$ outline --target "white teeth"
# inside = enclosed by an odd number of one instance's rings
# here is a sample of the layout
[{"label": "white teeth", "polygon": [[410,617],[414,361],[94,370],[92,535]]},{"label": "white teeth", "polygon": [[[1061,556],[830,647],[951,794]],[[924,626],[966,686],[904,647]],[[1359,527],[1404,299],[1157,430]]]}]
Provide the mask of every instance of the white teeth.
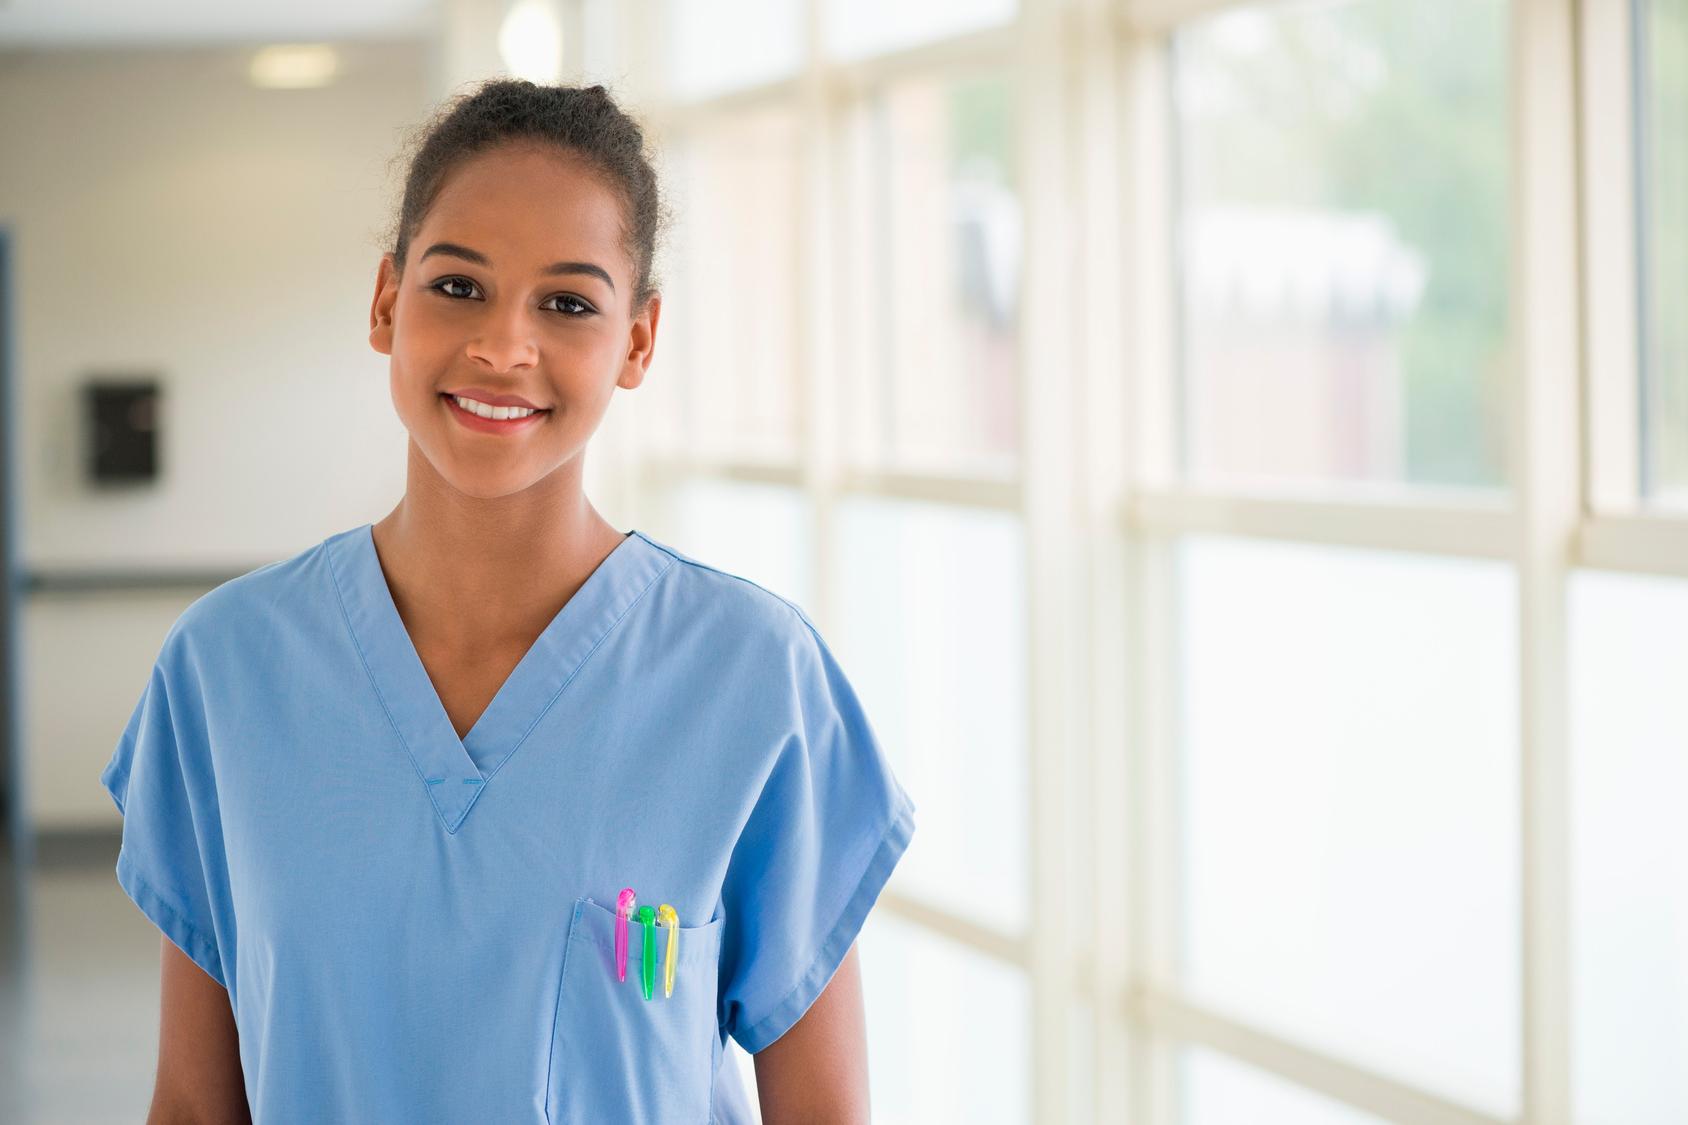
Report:
[{"label": "white teeth", "polygon": [[475,400],[458,396],[451,396],[460,407],[481,417],[496,420],[504,420],[520,418],[538,412],[532,409],[515,407],[490,406]]}]

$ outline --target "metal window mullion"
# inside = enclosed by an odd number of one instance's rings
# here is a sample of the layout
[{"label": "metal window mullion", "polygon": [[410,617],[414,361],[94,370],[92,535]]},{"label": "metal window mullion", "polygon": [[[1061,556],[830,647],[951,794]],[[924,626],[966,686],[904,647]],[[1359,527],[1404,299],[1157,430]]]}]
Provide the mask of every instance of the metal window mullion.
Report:
[{"label": "metal window mullion", "polygon": [[[610,418],[620,416],[620,424],[607,427],[609,441],[594,446],[594,456],[587,459],[587,470],[607,460],[605,479],[612,492],[610,506],[621,512],[632,527],[649,527],[660,508],[669,506],[668,496],[654,503],[648,488],[648,427],[644,418],[646,406],[642,395],[636,392],[618,406]],[[645,119],[657,116],[666,93],[661,84],[655,44],[640,32],[651,24],[656,0],[630,0],[616,9],[610,47],[624,76],[616,86],[617,96],[626,100],[636,114]],[[600,45],[583,43],[572,49],[572,57],[578,63],[597,51]],[[571,13],[571,23],[585,23],[577,11]],[[579,81],[580,73],[568,74],[564,81]]]},{"label": "metal window mullion", "polygon": [[1148,33],[1166,32],[1181,24],[1231,8],[1260,4],[1261,0],[1124,0],[1124,20],[1139,32]]},{"label": "metal window mullion", "polygon": [[1130,987],[1120,1001],[1133,1025],[1128,1059],[1130,1120],[1143,1125],[1170,1125],[1179,1115],[1174,1029],[1159,1018],[1159,1010],[1144,1004],[1145,998],[1179,990],[1178,950],[1182,896],[1177,788],[1178,760],[1179,641],[1177,615],[1176,539],[1137,528],[1129,533],[1126,578],[1134,618],[1131,631],[1131,683],[1135,690],[1131,725],[1130,794]]},{"label": "metal window mullion", "polygon": [[1012,24],[943,38],[860,59],[832,60],[819,56],[810,68],[787,76],[666,103],[660,111],[664,123],[682,127],[759,108],[782,105],[803,98],[803,89],[813,75],[818,75],[825,86],[849,97],[863,97],[887,85],[939,76],[962,75],[1001,68],[1015,58],[1015,30]]},{"label": "metal window mullion", "polygon": [[[1128,613],[1126,690],[1129,701],[1124,744],[1127,871],[1126,990],[1114,997],[1118,1009],[1128,1020],[1125,1103],[1133,1125],[1169,1125],[1177,1113],[1173,1043],[1138,1000],[1150,990],[1175,988],[1179,889],[1174,790],[1176,707],[1175,539],[1168,530],[1122,520],[1123,564],[1119,571]],[[1170,482],[1177,456],[1174,439],[1176,404],[1174,262],[1170,228],[1174,218],[1169,55],[1170,46],[1164,35],[1121,31],[1122,182],[1130,186],[1121,204],[1129,346],[1122,353],[1126,392],[1120,512],[1132,493]]]},{"label": "metal window mullion", "polygon": [[1623,423],[1636,439],[1634,467],[1637,501],[1645,498],[1655,490],[1655,462],[1652,436],[1648,422],[1657,371],[1656,353],[1652,345],[1654,315],[1651,300],[1655,248],[1651,237],[1654,187],[1653,178],[1655,155],[1647,141],[1653,124],[1648,92],[1654,78],[1648,39],[1652,20],[1649,0],[1630,0],[1626,4],[1610,0],[1608,7],[1620,9],[1632,19],[1627,38],[1630,44],[1631,102],[1628,133],[1632,146],[1632,158],[1625,170],[1633,176],[1631,228],[1636,299],[1631,322],[1636,333],[1634,401]]},{"label": "metal window mullion", "polygon": [[952,943],[1027,973],[1031,971],[1034,954],[1029,940],[1023,931],[1007,932],[990,923],[982,922],[913,894],[907,894],[893,886],[887,886],[874,909],[883,909],[909,923]]},{"label": "metal window mullion", "polygon": [[1518,523],[1510,502],[1480,496],[1369,502],[1335,492],[1325,498],[1272,496],[1181,486],[1137,489],[1125,499],[1125,517],[1141,528],[1168,535],[1229,535],[1453,557],[1511,560],[1515,557]]},{"label": "metal window mullion", "polygon": [[1625,516],[1595,516],[1586,518],[1579,529],[1575,560],[1577,566],[1624,572],[1688,579],[1688,518],[1653,512],[1643,512]]},{"label": "metal window mullion", "polygon": [[836,501],[841,455],[834,334],[839,328],[834,319],[833,265],[837,260],[835,231],[842,229],[844,198],[834,190],[840,108],[834,101],[823,63],[823,0],[805,0],[804,63],[799,86],[798,138],[801,147],[796,215],[795,341],[794,352],[800,389],[797,406],[803,488],[811,507],[813,538],[810,555],[813,614],[823,629],[835,630],[840,620],[839,596],[834,568],[838,544]]},{"label": "metal window mullion", "polygon": [[1024,210],[1023,269],[1019,292],[1016,378],[1022,439],[1019,460],[1022,484],[1028,656],[1027,772],[1031,855],[1032,1026],[1031,1031],[1032,1121],[1068,1121],[1071,1115],[1067,1066],[1075,943],[1074,908],[1085,890],[1075,880],[1067,845],[1067,819],[1072,800],[1069,765],[1077,744],[1079,567],[1077,561],[1074,446],[1077,430],[1070,362],[1072,336],[1068,167],[1074,141],[1063,65],[1062,0],[1023,0],[1015,37],[1014,126],[1017,138],[1015,175]]},{"label": "metal window mullion", "polygon": [[1582,206],[1580,231],[1585,282],[1585,366],[1587,373],[1585,418],[1587,510],[1595,516],[1633,510],[1640,491],[1641,296],[1643,292],[1637,156],[1643,149],[1637,118],[1631,0],[1607,0],[1579,5],[1579,129]]},{"label": "metal window mullion", "polygon": [[1064,33],[1073,73],[1073,205],[1084,235],[1076,243],[1072,373],[1081,463],[1075,481],[1081,511],[1074,527],[1085,609],[1081,619],[1083,733],[1075,740],[1075,783],[1085,795],[1077,837],[1091,910],[1079,995],[1091,1005],[1086,1043],[1073,1045],[1088,1052],[1091,1118],[1095,1125],[1129,1118],[1129,1016],[1123,1002],[1130,980],[1129,724],[1136,693],[1129,656],[1133,622],[1126,559],[1129,545],[1116,511],[1129,482],[1124,434],[1128,432],[1129,374],[1124,360],[1131,316],[1123,208],[1128,162],[1121,84],[1123,57],[1115,0],[1078,0]]},{"label": "metal window mullion", "polygon": [[905,81],[965,75],[994,70],[1013,63],[1018,53],[1018,23],[1008,23],[953,35],[859,58],[831,61],[829,67],[834,81],[845,90],[860,94]]},{"label": "metal window mullion", "polygon": [[1386,1120],[1422,1125],[1508,1125],[1507,1121],[1274,1034],[1204,1006],[1172,995],[1152,993],[1140,998],[1148,1020],[1166,1028],[1177,1040],[1201,1045],[1297,1085]]},{"label": "metal window mullion", "polygon": [[1521,820],[1521,1104],[1523,1120],[1534,1125],[1566,1125],[1571,1118],[1568,688],[1566,598],[1570,555],[1581,513],[1580,340],[1576,110],[1576,0],[1514,0],[1512,12],[1512,189],[1517,220],[1511,267],[1512,344],[1508,387],[1509,477],[1516,494],[1518,515]]}]

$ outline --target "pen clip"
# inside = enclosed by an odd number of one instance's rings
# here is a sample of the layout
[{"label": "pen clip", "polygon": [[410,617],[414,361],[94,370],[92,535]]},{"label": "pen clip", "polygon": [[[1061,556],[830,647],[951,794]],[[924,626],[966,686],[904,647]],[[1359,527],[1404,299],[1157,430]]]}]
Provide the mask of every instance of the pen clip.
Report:
[{"label": "pen clip", "polygon": [[674,984],[679,927],[677,912],[670,904],[665,903],[657,908],[656,916],[658,924],[670,928],[666,946],[664,972],[664,998],[671,996]]},{"label": "pen clip", "polygon": [[636,897],[633,889],[629,887],[623,889],[618,896],[616,910],[615,937],[615,956],[618,980],[625,981],[628,944],[628,920],[634,908]]},{"label": "pen clip", "polygon": [[652,998],[655,963],[655,929],[653,908],[648,905],[638,907],[637,918],[642,928],[641,984],[645,1001]]}]

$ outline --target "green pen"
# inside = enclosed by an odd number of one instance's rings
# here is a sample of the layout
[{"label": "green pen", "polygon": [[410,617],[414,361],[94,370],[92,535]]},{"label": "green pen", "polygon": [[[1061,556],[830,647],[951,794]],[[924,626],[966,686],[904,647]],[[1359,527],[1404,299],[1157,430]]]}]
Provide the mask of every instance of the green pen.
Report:
[{"label": "green pen", "polygon": [[655,912],[651,906],[643,905],[638,908],[636,918],[642,927],[642,962],[641,983],[645,1001],[652,999],[656,962],[656,941]]}]

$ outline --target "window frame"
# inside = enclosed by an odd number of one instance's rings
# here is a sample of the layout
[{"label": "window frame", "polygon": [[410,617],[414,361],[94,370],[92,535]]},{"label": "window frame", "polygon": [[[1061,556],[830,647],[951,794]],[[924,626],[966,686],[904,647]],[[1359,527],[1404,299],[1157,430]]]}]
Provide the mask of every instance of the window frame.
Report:
[{"label": "window frame", "polygon": [[[820,0],[806,4],[804,63],[796,76],[681,104],[665,100],[658,75],[659,0],[635,0],[621,19],[631,94],[657,135],[771,100],[797,106],[801,139],[797,320],[799,456],[786,466],[644,450],[635,423],[622,434],[621,495],[634,514],[668,483],[698,476],[780,483],[803,491],[814,508],[814,616],[823,630],[838,617],[831,598],[837,502],[851,495],[932,500],[1017,513],[1026,530],[1031,925],[1009,934],[923,903],[890,884],[879,904],[901,918],[1025,972],[1032,988],[1030,1120],[1170,1122],[1177,1118],[1176,1048],[1197,1043],[1384,1119],[1493,1125],[1500,1119],[1192,1004],[1177,989],[1176,728],[1174,550],[1181,536],[1213,533],[1511,561],[1519,576],[1521,899],[1520,1117],[1529,1123],[1571,1120],[1567,579],[1577,567],[1688,577],[1688,516],[1637,507],[1636,226],[1632,130],[1601,125],[1634,121],[1629,3],[1510,0],[1512,254],[1505,493],[1350,487],[1301,494],[1192,487],[1177,476],[1172,146],[1168,46],[1177,27],[1242,0],[1022,0],[1013,24],[845,63],[825,58]],[[836,264],[847,253],[841,136],[850,102],[888,81],[995,66],[1014,70],[1025,252],[1019,321],[1020,475],[1008,483],[935,473],[861,472],[844,463],[839,371]],[[1071,927],[1072,902],[1088,904],[1089,927]]]}]

